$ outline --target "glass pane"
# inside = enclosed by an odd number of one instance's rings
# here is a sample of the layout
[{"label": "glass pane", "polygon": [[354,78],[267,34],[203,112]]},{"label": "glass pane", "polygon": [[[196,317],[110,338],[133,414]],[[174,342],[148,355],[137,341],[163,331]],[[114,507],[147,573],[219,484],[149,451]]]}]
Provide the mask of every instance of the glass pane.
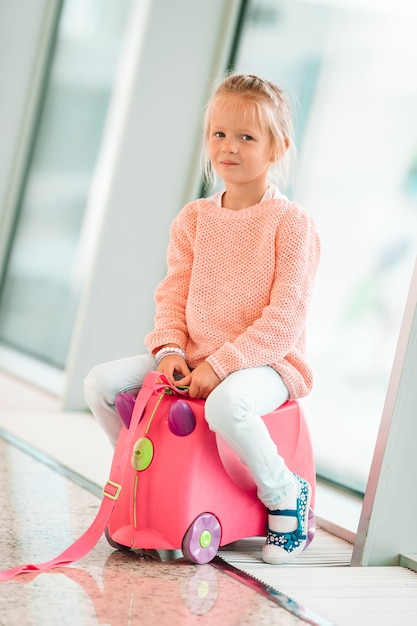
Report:
[{"label": "glass pane", "polygon": [[75,273],[77,249],[91,179],[100,145],[129,7],[131,0],[66,0],[63,5],[51,66],[28,174],[22,196],[17,227],[3,286],[0,313],[0,338],[5,344],[59,367],[63,367],[65,363],[80,290],[80,277]]},{"label": "glass pane", "polygon": [[348,3],[343,1],[253,0],[250,4],[237,56],[236,69],[269,77],[291,91],[295,109],[299,158],[294,184],[289,194],[313,215],[320,231],[323,253],[310,318],[309,341],[309,359],[315,371],[315,387],[309,398],[303,401],[309,418],[316,451],[318,473],[360,491],[365,489],[417,248],[417,32],[417,5],[410,1],[383,3],[369,1]]}]

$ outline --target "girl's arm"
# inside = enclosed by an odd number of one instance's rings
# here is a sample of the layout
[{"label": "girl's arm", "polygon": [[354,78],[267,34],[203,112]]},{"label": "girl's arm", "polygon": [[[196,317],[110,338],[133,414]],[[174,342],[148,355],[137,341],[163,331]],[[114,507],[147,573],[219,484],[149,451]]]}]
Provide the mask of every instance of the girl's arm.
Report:
[{"label": "girl's arm", "polygon": [[155,299],[156,307],[154,321],[154,328],[144,340],[149,352],[154,353],[163,346],[174,345],[185,351],[188,335],[185,316],[185,310],[191,273],[193,260],[192,242],[189,233],[182,228],[181,212],[172,224],[170,232],[170,239],[167,252],[167,274],[155,290]]}]

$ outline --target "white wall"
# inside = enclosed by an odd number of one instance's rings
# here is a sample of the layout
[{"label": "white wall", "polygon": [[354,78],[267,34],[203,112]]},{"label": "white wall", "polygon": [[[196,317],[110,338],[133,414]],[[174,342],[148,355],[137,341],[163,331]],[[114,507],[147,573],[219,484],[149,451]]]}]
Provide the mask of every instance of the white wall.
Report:
[{"label": "white wall", "polygon": [[130,21],[130,29],[121,63],[120,85],[115,94],[87,212],[80,254],[83,270],[89,276],[83,295],[71,348],[63,403],[66,409],[84,408],[82,379],[92,366],[102,361],[144,352],[143,338],[152,327],[154,308],[153,291],[165,272],[165,255],[171,221],[182,206],[199,193],[199,156],[202,112],[214,78],[222,74],[226,64],[240,3],[233,0],[195,0],[191,3],[187,0],[136,0]]}]

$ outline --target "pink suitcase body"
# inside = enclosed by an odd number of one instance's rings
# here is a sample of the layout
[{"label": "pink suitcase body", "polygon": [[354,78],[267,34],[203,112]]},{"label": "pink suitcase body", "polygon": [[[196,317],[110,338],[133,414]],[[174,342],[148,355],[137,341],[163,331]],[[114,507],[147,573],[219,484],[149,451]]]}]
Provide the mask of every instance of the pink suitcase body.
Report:
[{"label": "pink suitcase body", "polygon": [[[208,563],[216,554],[218,547],[246,537],[266,536],[266,509],[257,498],[255,485],[246,467],[239,460],[234,452],[209,429],[204,417],[204,401],[181,398],[169,391],[164,394],[156,411],[148,405],[142,418],[136,428],[135,442],[132,459],[106,532],[110,544],[117,548],[125,547],[135,549],[181,549],[188,559],[197,563]],[[315,466],[311,441],[304,415],[298,402],[291,401],[263,418],[281,454],[292,471],[309,481],[313,491],[309,519],[308,543],[312,540],[314,533]],[[123,398],[119,397],[118,409],[123,418]],[[155,406],[159,399],[155,394],[150,400]],[[125,437],[128,429],[123,429],[120,436]]]}]

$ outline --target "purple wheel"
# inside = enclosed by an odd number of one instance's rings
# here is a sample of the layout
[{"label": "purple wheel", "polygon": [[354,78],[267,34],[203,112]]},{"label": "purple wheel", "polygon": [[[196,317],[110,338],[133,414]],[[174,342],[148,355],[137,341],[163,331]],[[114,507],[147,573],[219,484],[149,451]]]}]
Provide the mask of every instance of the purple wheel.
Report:
[{"label": "purple wheel", "polygon": [[309,510],[308,519],[307,535],[306,542],[304,548],[304,550],[308,547],[314,538],[316,530],[316,524],[315,515],[313,510],[310,506]]},{"label": "purple wheel", "polygon": [[216,517],[209,513],[203,513],[196,518],[187,531],[184,536],[182,544],[182,551],[185,558],[190,561],[199,564],[204,564],[210,562],[216,555],[220,544],[221,534],[221,527]]}]

